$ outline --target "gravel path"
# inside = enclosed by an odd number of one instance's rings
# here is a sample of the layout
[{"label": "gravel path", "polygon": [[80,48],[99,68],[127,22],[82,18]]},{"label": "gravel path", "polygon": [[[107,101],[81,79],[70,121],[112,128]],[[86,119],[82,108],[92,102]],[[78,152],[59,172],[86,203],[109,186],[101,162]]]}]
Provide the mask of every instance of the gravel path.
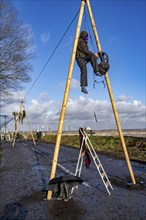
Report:
[{"label": "gravel path", "polygon": [[[136,180],[139,183],[135,186],[126,185],[130,180],[129,174],[125,160],[118,160],[108,156],[98,155],[108,176],[111,181],[114,190],[111,192],[111,196],[109,196],[101,180],[93,161],[92,161],[89,169],[86,169],[84,164],[83,166],[81,176],[85,182],[79,186],[78,190],[75,190],[72,199],[67,202],[61,201],[57,201],[54,196],[51,201],[46,200],[46,195],[51,169],[54,150],[54,145],[41,142],[37,143],[37,146],[33,146],[33,142],[16,142],[16,146],[13,148],[11,143],[2,143],[3,155],[1,159],[0,178],[0,220],[131,220],[146,220],[146,164],[131,162]],[[59,156],[56,176],[64,175],[68,173],[74,173],[79,153],[79,149],[70,148],[61,146]],[[140,184],[141,181],[144,184]]]}]

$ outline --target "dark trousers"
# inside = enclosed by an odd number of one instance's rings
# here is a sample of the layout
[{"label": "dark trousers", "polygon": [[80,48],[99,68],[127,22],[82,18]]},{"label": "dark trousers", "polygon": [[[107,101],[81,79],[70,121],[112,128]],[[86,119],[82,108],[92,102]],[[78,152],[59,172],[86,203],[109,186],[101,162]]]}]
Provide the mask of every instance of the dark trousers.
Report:
[{"label": "dark trousers", "polygon": [[81,73],[80,78],[80,84],[81,88],[83,86],[88,86],[87,73],[87,67],[86,65],[89,61],[92,66],[94,73],[98,72],[99,70],[99,69],[96,56],[93,54],[94,55],[89,55],[84,58],[76,58],[77,63],[80,68]]},{"label": "dark trousers", "polygon": [[72,187],[71,189],[69,183],[63,182],[61,183],[60,184],[60,196],[64,196],[67,197],[71,195],[71,191]]}]

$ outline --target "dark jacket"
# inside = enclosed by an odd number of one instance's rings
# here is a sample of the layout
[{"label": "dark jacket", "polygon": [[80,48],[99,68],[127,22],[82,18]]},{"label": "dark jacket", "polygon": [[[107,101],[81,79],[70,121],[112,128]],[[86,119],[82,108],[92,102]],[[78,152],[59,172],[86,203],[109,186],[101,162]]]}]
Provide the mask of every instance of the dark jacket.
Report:
[{"label": "dark jacket", "polygon": [[78,42],[77,50],[76,54],[76,58],[84,58],[89,55],[90,55],[94,54],[90,51],[89,51],[87,43],[85,40],[85,37],[89,34],[87,32],[83,31],[80,33],[80,36]]}]

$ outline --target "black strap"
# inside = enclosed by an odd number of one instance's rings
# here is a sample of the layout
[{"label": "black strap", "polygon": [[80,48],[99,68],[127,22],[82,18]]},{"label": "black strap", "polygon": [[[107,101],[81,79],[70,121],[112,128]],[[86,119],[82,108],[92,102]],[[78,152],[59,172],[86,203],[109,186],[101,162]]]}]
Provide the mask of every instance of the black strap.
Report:
[{"label": "black strap", "polygon": [[99,52],[98,53],[98,54],[100,58],[101,62],[105,62],[109,63],[109,58],[107,54],[107,53],[101,51]]}]

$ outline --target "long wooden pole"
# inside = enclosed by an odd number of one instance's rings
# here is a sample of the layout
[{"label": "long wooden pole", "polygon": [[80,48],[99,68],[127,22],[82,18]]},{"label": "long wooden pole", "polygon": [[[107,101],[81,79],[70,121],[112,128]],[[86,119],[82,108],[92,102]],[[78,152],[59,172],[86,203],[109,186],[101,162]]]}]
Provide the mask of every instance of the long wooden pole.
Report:
[{"label": "long wooden pole", "polygon": [[[82,0],[81,2],[79,15],[78,19],[78,23],[76,28],[76,32],[74,40],[74,46],[73,44],[72,54],[70,62],[70,64],[68,72],[68,76],[66,82],[66,86],[64,94],[64,98],[63,100],[62,107],[61,111],[59,124],[58,127],[58,131],[57,135],[56,144],[55,148],[53,161],[51,174],[50,176],[50,180],[55,177],[57,164],[58,157],[60,146],[62,132],[64,121],[65,114],[67,105],[68,97],[71,83],[72,75],[74,64],[76,52],[80,31],[83,15],[85,3],[85,0]],[[48,191],[47,198],[49,201],[52,197],[52,191]]]},{"label": "long wooden pole", "polygon": [[26,118],[28,126],[30,130],[31,135],[34,145],[36,145],[36,144],[33,134],[29,120],[27,115],[26,114]]},{"label": "long wooden pole", "polygon": [[[15,143],[18,131],[18,121],[16,121],[16,118],[14,114],[15,126],[15,131],[13,137],[13,142],[12,147],[16,146],[15,145]],[[22,111],[22,107],[23,103],[22,101],[20,104],[20,113]]]},{"label": "long wooden pole", "polygon": [[6,120],[7,116],[6,115],[4,116],[5,120],[5,136],[6,134]]},{"label": "long wooden pole", "polygon": [[[113,96],[111,87],[108,75],[108,73],[106,73],[105,77],[108,90],[112,106],[114,115],[118,130],[121,141],[123,148],[127,164],[128,168],[131,178],[133,184],[136,184],[135,178],[133,173],[129,157],[125,142],[122,131],[118,115],[116,107],[114,100],[114,97]],[[102,51],[98,35],[96,28],[96,27],[92,13],[92,12],[89,0],[86,0],[87,7],[88,9],[91,22],[94,34],[95,37],[98,50],[98,51]]]},{"label": "long wooden pole", "polygon": [[12,147],[16,146],[15,145],[15,143],[18,131],[18,123],[15,119],[15,118],[14,116],[15,124],[15,131],[13,136],[13,140]]}]

